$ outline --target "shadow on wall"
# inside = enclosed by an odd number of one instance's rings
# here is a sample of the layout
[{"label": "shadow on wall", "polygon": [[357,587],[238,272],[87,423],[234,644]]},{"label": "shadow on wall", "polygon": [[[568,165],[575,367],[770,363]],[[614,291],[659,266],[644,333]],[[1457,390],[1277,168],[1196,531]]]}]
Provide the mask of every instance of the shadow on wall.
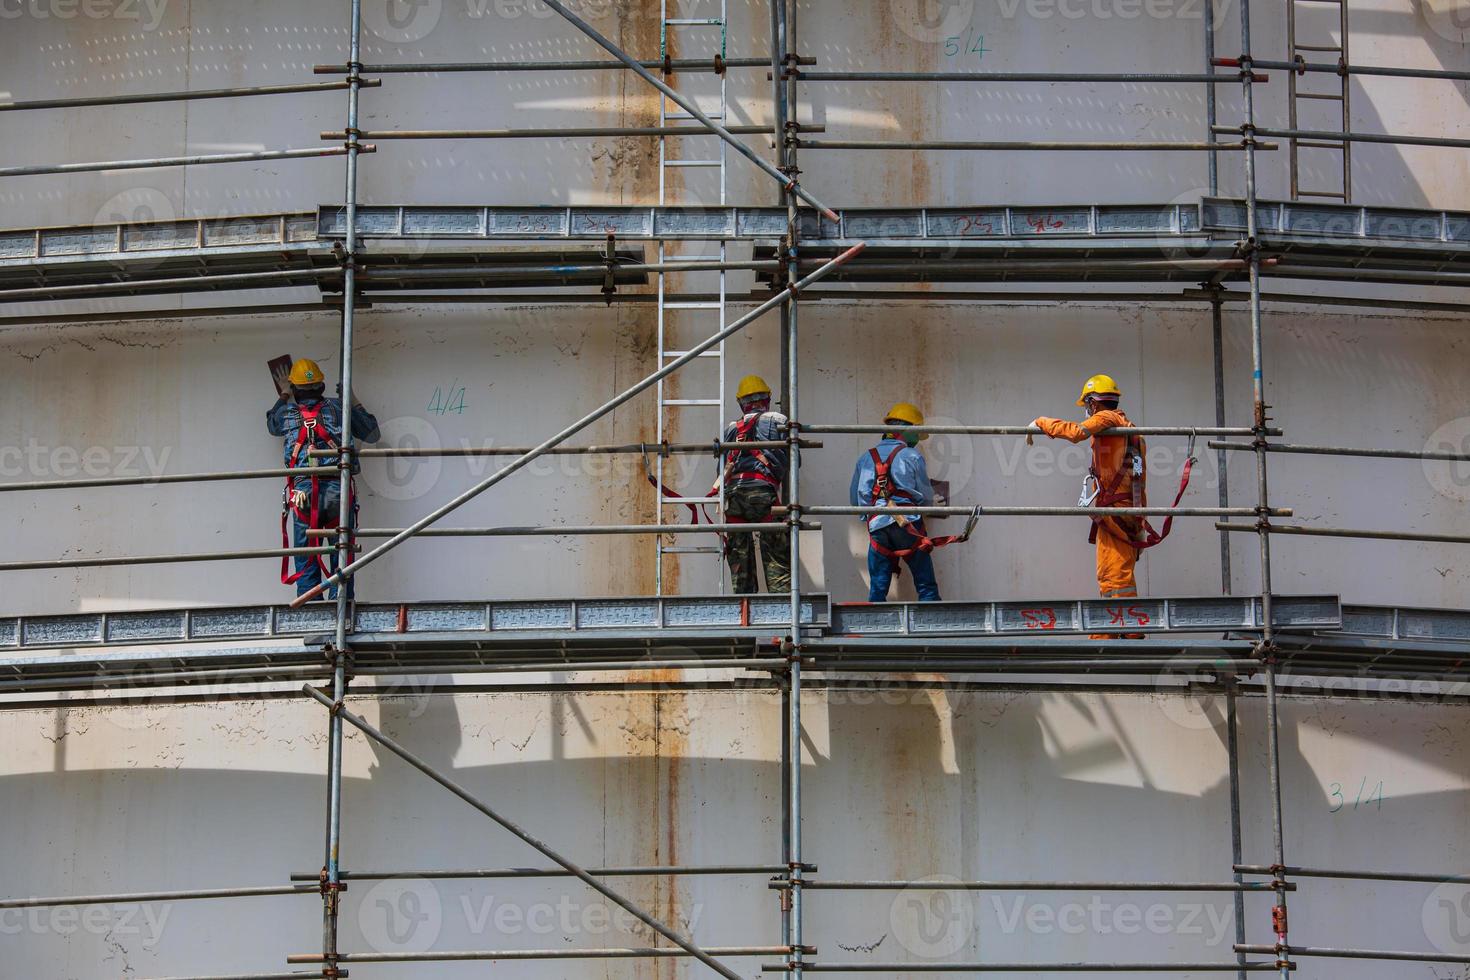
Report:
[{"label": "shadow on wall", "polygon": [[[1218,704],[1084,694],[835,692],[806,702],[803,857],[821,867],[819,878],[1077,880],[1225,880],[1231,859],[1223,723]],[[780,769],[767,755],[779,735],[774,695],[698,695],[433,698],[417,713],[402,699],[381,704],[381,728],[564,853],[585,865],[779,863]],[[0,780],[11,892],[24,894],[278,882],[318,866],[324,783],[316,774],[148,768],[26,774]],[[1470,739],[1460,709],[1286,701],[1282,741],[1289,860],[1322,866],[1429,870],[1453,862],[1468,803],[1458,768]],[[1229,959],[1234,934],[1229,896],[1140,893],[938,893],[922,888],[905,892],[812,892],[807,899],[807,937],[829,961],[1140,959]],[[586,889],[560,879],[451,881],[410,878],[391,883],[354,882],[345,901],[343,948],[391,952],[642,944],[651,938],[590,916]],[[406,765],[377,756],[362,776],[360,738],[352,738],[344,794],[344,868],[399,871],[435,868],[546,867],[546,861]],[[143,971],[178,972],[200,968],[194,935],[211,934],[210,963],[222,970],[272,968],[285,953],[315,949],[314,912],[291,899],[179,904],[175,929],[146,950],[131,937],[49,932],[12,941],[20,974],[45,975],[41,962],[68,958],[78,978],[114,976],[117,957]],[[706,944],[776,943],[778,916],[764,877],[749,878],[619,878],[613,885]],[[1294,934],[1313,944],[1428,949],[1417,910],[1429,906],[1430,885],[1394,892],[1415,915],[1387,915],[1372,893],[1306,883],[1292,900]],[[1245,698],[1241,718],[1246,861],[1268,863],[1271,846],[1261,703]],[[563,711],[568,758],[546,759],[557,701],[582,712],[590,736]],[[610,965],[609,976],[687,976],[687,966],[645,962]],[[1266,936],[1269,899],[1248,897],[1250,936]],[[1359,775],[1385,783],[1379,798],[1352,799]],[[1375,967],[1345,965],[1334,977],[1376,978]],[[480,976],[475,964],[445,964],[445,977]],[[312,712],[303,731],[322,739],[321,714]],[[518,964],[517,976],[563,975]],[[1127,924],[1138,910],[1155,917],[1137,929]],[[1079,908],[1089,917],[1080,932],[1068,925]]]}]

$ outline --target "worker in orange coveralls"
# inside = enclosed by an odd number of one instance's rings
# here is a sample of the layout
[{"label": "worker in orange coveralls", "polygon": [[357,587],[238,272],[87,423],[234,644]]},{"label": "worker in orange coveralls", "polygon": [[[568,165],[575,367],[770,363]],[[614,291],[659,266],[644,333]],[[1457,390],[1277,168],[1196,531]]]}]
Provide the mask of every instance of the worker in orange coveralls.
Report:
[{"label": "worker in orange coveralls", "polygon": [[[1147,505],[1144,468],[1145,446],[1141,436],[1096,436],[1099,431],[1112,428],[1131,428],[1134,424],[1118,409],[1121,393],[1113,377],[1099,373],[1086,381],[1076,405],[1085,406],[1088,416],[1082,423],[1042,416],[1030,423],[1052,438],[1060,438],[1076,443],[1092,438],[1092,460],[1080,505],[1102,507],[1142,507]],[[1143,517],[1094,517],[1089,542],[1096,544],[1096,572],[1100,594],[1106,598],[1137,597],[1135,569],[1145,528]],[[1093,638],[1112,639],[1115,635],[1094,633]],[[1125,639],[1142,638],[1142,634],[1126,634]]]}]

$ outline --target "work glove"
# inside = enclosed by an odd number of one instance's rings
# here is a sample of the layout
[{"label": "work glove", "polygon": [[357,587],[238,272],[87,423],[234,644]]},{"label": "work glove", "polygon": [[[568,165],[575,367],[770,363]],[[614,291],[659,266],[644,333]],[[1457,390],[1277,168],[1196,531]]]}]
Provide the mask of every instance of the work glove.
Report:
[{"label": "work glove", "polygon": [[304,490],[296,489],[291,491],[290,500],[293,509],[297,511],[305,511],[309,503],[309,493]]}]

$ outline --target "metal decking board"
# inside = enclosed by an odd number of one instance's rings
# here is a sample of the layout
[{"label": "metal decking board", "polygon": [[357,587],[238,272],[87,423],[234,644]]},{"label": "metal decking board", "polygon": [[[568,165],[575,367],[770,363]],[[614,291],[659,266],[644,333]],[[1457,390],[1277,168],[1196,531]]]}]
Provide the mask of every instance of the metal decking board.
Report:
[{"label": "metal decking board", "polygon": [[[1259,629],[1264,621],[1259,597],[1186,597],[1178,598],[1096,599],[1028,602],[834,603],[831,635],[862,636],[952,636],[971,637],[1013,634],[1208,632]],[[1339,630],[1345,619],[1337,596],[1273,596],[1273,620],[1279,629]]]}]

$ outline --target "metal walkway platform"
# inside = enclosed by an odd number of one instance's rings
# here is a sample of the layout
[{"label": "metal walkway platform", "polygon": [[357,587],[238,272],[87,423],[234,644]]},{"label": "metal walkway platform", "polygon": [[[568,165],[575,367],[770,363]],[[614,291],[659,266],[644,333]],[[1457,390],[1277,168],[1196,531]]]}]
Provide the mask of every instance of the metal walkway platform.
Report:
[{"label": "metal walkway platform", "polygon": [[[807,209],[802,218],[805,253],[814,260],[863,240],[870,248],[837,277],[872,282],[934,279],[936,249],[945,253],[941,279],[952,282],[1039,281],[1197,282],[1212,275],[1223,282],[1242,275],[1229,265],[1245,227],[1245,202],[1211,197],[1195,204],[975,206],[844,210],[834,223]],[[767,257],[786,229],[786,211],[775,207],[542,207],[402,205],[359,208],[359,237],[369,242],[363,260],[387,265],[372,287],[377,293],[451,287],[602,285],[600,250],[611,233],[620,244],[660,241],[752,241],[758,258]],[[325,205],[317,211],[148,223],[0,230],[0,301],[10,301],[310,286],[328,295],[341,292],[339,248],[346,229],[342,207]],[[1261,202],[1259,214],[1268,277],[1453,285],[1470,267],[1470,213],[1309,203]],[[534,248],[554,243],[584,243],[577,249],[546,252]],[[578,268],[573,276],[547,271],[547,262]],[[529,270],[524,282],[509,276],[519,265]],[[619,254],[624,263],[640,256],[637,249]]]},{"label": "metal walkway platform", "polygon": [[[873,672],[1148,674],[1215,669],[1221,673],[1252,674],[1263,620],[1259,596],[1057,600],[1029,602],[837,603],[813,594],[804,601],[801,655],[813,669]],[[349,640],[356,668],[369,674],[576,670],[591,664],[637,669],[641,665],[779,666],[789,626],[789,599],[781,595],[432,602],[359,605]],[[327,668],[335,607],[320,603],[296,611],[282,605],[98,613],[0,618],[0,693],[252,682],[320,677]],[[1387,678],[1470,679],[1470,611],[1343,605],[1334,596],[1274,596],[1278,659],[1286,672]]]}]

